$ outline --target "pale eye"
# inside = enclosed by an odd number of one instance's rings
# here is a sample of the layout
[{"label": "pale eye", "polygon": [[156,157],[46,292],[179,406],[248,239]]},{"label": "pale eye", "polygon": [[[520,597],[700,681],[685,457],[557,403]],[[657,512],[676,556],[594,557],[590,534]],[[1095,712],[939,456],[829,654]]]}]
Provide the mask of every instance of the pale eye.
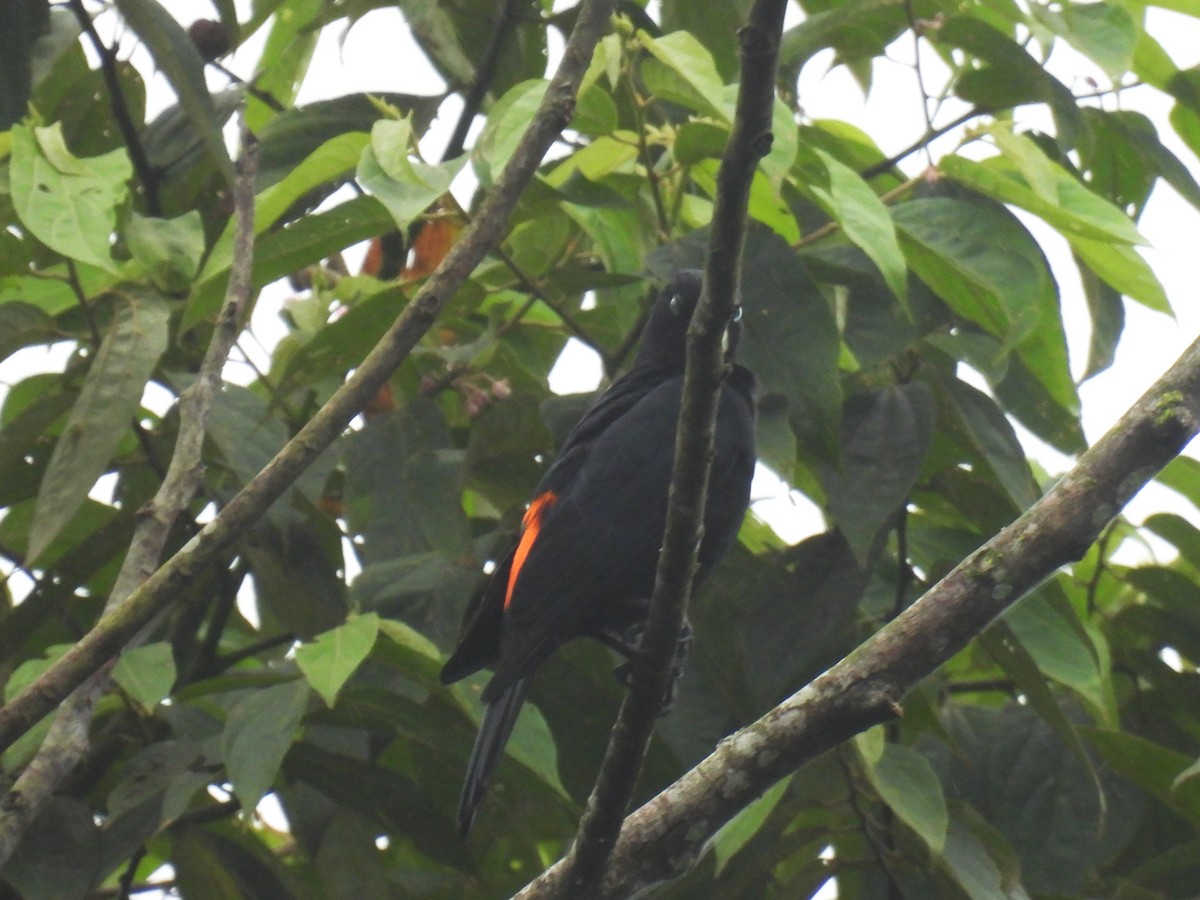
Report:
[{"label": "pale eye", "polygon": [[676,315],[682,315],[684,311],[682,297],[678,294],[674,294],[669,301],[669,308],[672,313]]}]

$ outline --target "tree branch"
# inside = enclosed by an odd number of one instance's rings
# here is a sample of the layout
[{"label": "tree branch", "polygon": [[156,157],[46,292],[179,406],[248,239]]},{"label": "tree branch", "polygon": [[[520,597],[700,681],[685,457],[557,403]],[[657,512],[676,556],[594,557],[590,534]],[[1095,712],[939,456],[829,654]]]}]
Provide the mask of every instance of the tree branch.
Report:
[{"label": "tree branch", "polygon": [[162,609],[180,595],[181,589],[217,560],[250,525],[254,523],[363,408],[427,330],[460,285],[504,234],[509,216],[544,155],[573,114],[576,88],[590,61],[594,46],[609,24],[614,0],[584,0],[558,69],[535,116],[504,171],[461,238],[378,344],[338,391],[256,477],[250,481],[204,529],[116,609],[105,614],[93,629],[0,711],[0,750],[8,747],[116,652]]},{"label": "tree branch", "polygon": [[[257,143],[243,126],[235,196],[235,255],[228,288],[217,326],[201,366],[198,379],[181,394],[179,432],[170,465],[154,497],[138,513],[134,535],[105,607],[106,615],[120,610],[135,589],[144,583],[158,565],[173,524],[197,492],[202,480],[202,450],[209,411],[220,388],[222,370],[240,328],[240,320],[250,295]],[[115,657],[103,663],[63,702],[38,752],[0,803],[0,868],[10,857],[30,824],[55,789],[85,756],[90,746],[89,731],[97,703],[108,685]]]},{"label": "tree branch", "polygon": [[723,333],[735,310],[750,187],[758,162],[770,149],[776,65],[786,0],[756,0],[746,26],[739,31],[742,71],[734,126],[720,166],[702,295],[688,331],[687,362],[663,545],[659,557],[654,592],[641,645],[647,664],[632,667],[632,681],[611,736],[601,770],[580,825],[579,834],[567,858],[558,896],[588,896],[599,881],[622,825],[669,682],[671,666],[691,592],[701,537],[716,421],[717,399],[724,373]]},{"label": "tree branch", "polygon": [[[1065,564],[1080,559],[1124,505],[1200,431],[1200,340],[1196,341],[1171,368],[1049,492],[1017,520],[971,555],[920,599],[843,660],[754,723],[722,741],[710,756],[626,819],[598,895],[603,898],[627,898],[690,870],[718,829],[781,778],[855,734],[903,713],[898,701],[1019,600]],[[549,869],[518,896],[525,898],[560,896],[566,875],[563,862]]]}]

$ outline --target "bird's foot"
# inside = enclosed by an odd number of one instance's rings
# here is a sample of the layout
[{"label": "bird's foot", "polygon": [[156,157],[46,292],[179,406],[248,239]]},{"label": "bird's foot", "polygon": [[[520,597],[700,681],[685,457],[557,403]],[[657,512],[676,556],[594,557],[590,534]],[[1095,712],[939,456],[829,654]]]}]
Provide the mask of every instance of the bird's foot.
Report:
[{"label": "bird's foot", "polygon": [[[634,666],[645,663],[647,659],[640,646],[644,628],[636,625],[636,629],[628,629],[620,636],[619,651],[627,657],[627,661],[617,666],[613,671],[614,679],[626,690],[632,685]],[[694,638],[690,624],[685,619],[673,657],[666,690],[660,710],[660,716],[671,712],[677,692],[679,680]],[[616,641],[608,644],[617,648]]]}]

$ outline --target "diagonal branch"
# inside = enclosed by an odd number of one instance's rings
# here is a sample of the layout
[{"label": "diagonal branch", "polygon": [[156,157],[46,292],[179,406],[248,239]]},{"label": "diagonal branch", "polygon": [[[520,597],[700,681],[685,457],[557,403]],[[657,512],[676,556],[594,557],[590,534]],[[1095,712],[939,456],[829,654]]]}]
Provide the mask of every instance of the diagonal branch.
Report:
[{"label": "diagonal branch", "polygon": [[[223,367],[240,329],[240,322],[250,295],[257,142],[243,126],[235,194],[235,256],[224,304],[197,379],[180,397],[180,424],[174,452],[165,476],[152,500],[138,512],[134,535],[105,608],[106,614],[121,609],[129,596],[157,568],[173,524],[200,487],[202,476],[202,451],[208,414],[220,387]],[[10,857],[30,824],[51,794],[84,757],[89,749],[89,731],[97,704],[109,682],[115,658],[103,663],[62,703],[40,749],[0,803],[0,868]]]},{"label": "diagonal branch", "polygon": [[[1200,343],[1199,339],[1041,500],[1007,528],[972,554],[919,600],[835,666],[754,723],[724,740],[711,755],[626,819],[598,894],[602,898],[627,898],[682,874],[694,865],[717,830],[780,779],[855,734],[901,714],[900,699],[1061,566],[1081,558],[1123,506],[1200,432]],[[564,864],[559,862],[524,890],[521,898],[558,897],[565,877]]]},{"label": "diagonal branch", "polygon": [[508,218],[547,150],[572,117],[577,87],[590,61],[594,47],[608,25],[615,0],[584,0],[562,59],[539,108],[509,162],[461,238],[365,360],[330,399],[264,469],[242,489],[210,524],[135,591],[121,607],[105,614],[93,629],[0,711],[0,751],[9,746],[114,654],[162,609],[179,596],[183,588],[217,560],[251,524],[255,522],[321,452],[325,450],[372,397],[422,337],[461,284],[506,231]]},{"label": "diagonal branch", "polygon": [[574,845],[567,858],[558,896],[588,896],[600,879],[621,827],[669,681],[669,673],[691,592],[701,539],[716,420],[717,398],[725,368],[722,338],[735,309],[750,187],[758,162],[770,149],[776,65],[786,0],[756,0],[746,26],[739,31],[742,71],[734,126],[721,163],[708,248],[703,292],[688,332],[687,362],[663,545],[659,556],[655,587],[641,646],[650,664],[634,667],[631,687],[625,698]]}]

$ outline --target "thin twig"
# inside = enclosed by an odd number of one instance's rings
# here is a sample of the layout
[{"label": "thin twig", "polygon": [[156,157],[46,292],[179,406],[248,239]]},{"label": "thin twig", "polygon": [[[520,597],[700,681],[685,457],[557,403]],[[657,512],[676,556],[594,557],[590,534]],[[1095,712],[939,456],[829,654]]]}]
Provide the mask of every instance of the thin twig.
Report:
[{"label": "thin twig", "polygon": [[134,121],[123,93],[117,68],[117,57],[115,49],[107,46],[100,37],[81,0],[69,0],[70,7],[100,60],[101,70],[109,93],[110,107],[121,134],[146,200],[147,209],[152,216],[161,216],[162,212],[159,196],[157,175],[141,142],[139,124]]},{"label": "thin twig", "polygon": [[859,172],[860,177],[866,180],[870,180],[880,175],[888,172],[895,166],[909,156],[925,147],[933,141],[974,118],[990,114],[991,110],[983,107],[974,107],[943,126],[929,130],[905,149],[890,157],[867,167]]},{"label": "thin twig", "polygon": [[[221,384],[221,372],[237,333],[242,312],[249,298],[253,227],[256,142],[244,127],[235,196],[235,256],[225,302],[197,380],[180,395],[179,429],[176,446],[168,471],[153,499],[138,512],[133,539],[105,608],[105,618],[120,614],[127,600],[157,567],[174,521],[190,502],[200,484],[202,475],[201,458],[207,415]],[[27,828],[54,790],[85,756],[90,745],[89,731],[95,708],[108,683],[115,658],[111,652],[100,659],[82,683],[63,701],[39,750],[0,803],[0,868],[9,859]]]},{"label": "thin twig", "polygon": [[733,128],[719,170],[702,295],[689,328],[685,377],[664,535],[646,627],[641,643],[647,664],[636,666],[575,842],[564,863],[562,886],[566,896],[590,897],[600,881],[622,825],[667,688],[697,564],[712,453],[718,396],[725,367],[722,339],[735,308],[751,183],[758,163],[770,149],[776,67],[786,0],[756,0],[739,35],[742,61],[741,80]]},{"label": "thin twig", "polygon": [[615,0],[583,0],[560,64],[535,115],[503,173],[488,194],[470,226],[381,340],[343,385],[258,475],[245,485],[207,526],[134,592],[120,608],[105,614],[95,626],[21,693],[0,710],[0,752],[29,729],[175,599],[197,577],[211,567],[329,445],[368,402],[428,330],[456,290],[504,234],[508,218],[548,149],[571,118],[577,87],[591,59],[593,48],[608,27]]},{"label": "thin twig", "polygon": [[510,35],[518,20],[518,13],[523,0],[497,0],[497,8],[490,40],[475,72],[475,76],[470,87],[463,96],[463,108],[442,156],[444,162],[462,155],[469,130],[492,84],[501,55]]},{"label": "thin twig", "polygon": [[67,280],[86,321],[92,338],[93,351],[99,348],[103,341],[93,311],[89,305],[86,293],[79,278],[77,268],[73,260],[67,258],[66,263],[68,274]]}]

